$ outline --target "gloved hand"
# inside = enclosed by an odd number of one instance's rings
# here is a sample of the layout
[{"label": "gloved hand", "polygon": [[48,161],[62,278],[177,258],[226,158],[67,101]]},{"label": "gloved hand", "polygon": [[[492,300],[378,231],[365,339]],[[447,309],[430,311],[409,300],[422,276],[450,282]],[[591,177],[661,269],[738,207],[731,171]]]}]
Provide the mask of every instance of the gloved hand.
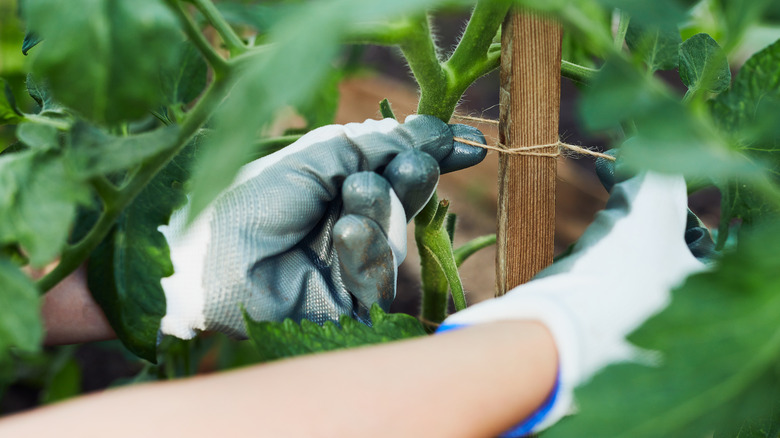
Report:
[{"label": "gloved hand", "polygon": [[430,199],[440,174],[474,165],[484,158],[486,150],[452,141],[454,136],[485,143],[479,130],[463,125],[448,125],[431,116],[410,116],[402,125],[391,119],[322,127],[311,132],[283,150],[246,165],[230,188],[225,191],[187,228],[187,206],[173,214],[169,226],[159,227],[169,243],[175,274],[162,280],[168,309],[161,325],[161,332],[186,339],[195,336],[195,330],[214,330],[240,337],[245,336],[242,306],[254,320],[308,319],[320,324],[346,314],[368,323],[368,309],[376,302],[386,310],[394,299],[397,267],[406,256],[406,224]]},{"label": "gloved hand", "polygon": [[625,338],[648,318],[668,305],[671,290],[691,274],[703,269],[705,265],[694,257],[686,244],[687,196],[684,178],[647,172],[615,184],[605,211],[601,211],[575,246],[571,254],[540,273],[531,281],[515,288],[503,297],[479,303],[446,319],[438,332],[491,321],[513,319],[538,320],[547,326],[554,337],[559,355],[558,383],[549,399],[537,412],[504,436],[522,436],[547,427],[568,413],[573,405],[573,390],[609,363],[639,358],[639,352]]}]

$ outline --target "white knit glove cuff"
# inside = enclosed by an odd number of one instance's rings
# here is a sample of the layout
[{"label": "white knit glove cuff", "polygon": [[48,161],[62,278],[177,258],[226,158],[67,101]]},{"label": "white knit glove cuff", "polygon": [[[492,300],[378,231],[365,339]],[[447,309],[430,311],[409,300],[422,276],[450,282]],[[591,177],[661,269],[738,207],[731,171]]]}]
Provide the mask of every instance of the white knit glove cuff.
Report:
[{"label": "white knit glove cuff", "polygon": [[693,257],[684,240],[687,210],[686,186],[682,177],[647,173],[641,174],[614,187],[607,209],[601,212],[577,244],[572,255],[542,272],[535,280],[514,289],[501,298],[480,303],[449,317],[443,324],[444,329],[501,320],[537,320],[546,325],[553,335],[559,353],[559,372],[558,393],[554,395],[555,401],[546,414],[536,420],[530,431],[537,431],[549,426],[573,409],[573,392],[575,387],[585,382],[602,368],[613,362],[640,359],[642,354],[624,339],[648,318],[668,305],[670,290],[684,281],[689,274],[702,270],[705,266]]}]

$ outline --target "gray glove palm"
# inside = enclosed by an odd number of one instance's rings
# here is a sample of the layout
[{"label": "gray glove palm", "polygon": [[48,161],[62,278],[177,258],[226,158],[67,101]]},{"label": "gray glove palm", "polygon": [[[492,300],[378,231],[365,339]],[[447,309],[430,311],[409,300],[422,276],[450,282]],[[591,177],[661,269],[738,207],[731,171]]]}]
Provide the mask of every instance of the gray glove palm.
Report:
[{"label": "gray glove palm", "polygon": [[245,336],[241,307],[255,320],[309,319],[320,324],[346,314],[367,322],[368,310],[375,302],[387,310],[394,297],[397,267],[406,255],[406,222],[423,207],[435,189],[440,173],[460,169],[481,162],[486,150],[452,141],[454,136],[485,142],[478,130],[462,125],[449,126],[431,116],[414,116],[401,125],[390,119],[316,129],[285,149],[245,166],[237,179],[188,229],[184,226],[188,212],[186,207],[174,214],[168,227],[160,227],[169,242],[175,274],[162,280],[168,309],[162,323],[162,332],[189,339],[198,330],[215,330],[238,336]]}]

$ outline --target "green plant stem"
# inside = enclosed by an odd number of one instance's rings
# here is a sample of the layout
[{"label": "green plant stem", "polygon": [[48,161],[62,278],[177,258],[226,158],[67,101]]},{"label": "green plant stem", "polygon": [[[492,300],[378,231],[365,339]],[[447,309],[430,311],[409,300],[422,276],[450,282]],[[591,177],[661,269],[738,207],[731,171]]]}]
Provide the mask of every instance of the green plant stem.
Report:
[{"label": "green plant stem", "polygon": [[262,139],[257,142],[253,153],[249,155],[248,162],[258,159],[282,149],[287,146],[293,143],[302,137],[302,135],[286,135],[277,137]]},{"label": "green plant stem", "polygon": [[443,228],[446,220],[449,206],[449,200],[441,200],[438,205],[434,215],[431,221],[427,226],[433,229],[437,230]]},{"label": "green plant stem", "polygon": [[496,234],[489,234],[491,235],[480,236],[466,243],[453,251],[455,261],[457,266],[461,266],[463,262],[478,251],[496,243]]},{"label": "green plant stem", "polygon": [[586,67],[564,60],[561,60],[561,75],[576,82],[587,84],[592,80],[599,71],[599,70]]},{"label": "green plant stem", "polygon": [[365,44],[384,45],[388,46],[401,44],[413,29],[415,22],[405,18],[390,22],[384,22],[378,23],[372,22],[356,28],[346,38],[346,42],[350,44]]},{"label": "green plant stem", "polygon": [[383,118],[391,118],[395,120],[396,118],[395,114],[394,113],[388,100],[386,98],[381,101],[379,105],[380,107],[380,114],[381,114]]},{"label": "green plant stem", "polygon": [[228,68],[228,64],[226,60],[219,55],[206,39],[185,9],[181,0],[166,0],[177,15],[185,33],[204,57],[214,71],[215,78],[219,78],[227,74]]},{"label": "green plant stem", "polygon": [[[123,211],[161,170],[182,150],[195,135],[227,93],[230,82],[226,78],[214,81],[183,122],[176,141],[170,148],[157,155],[144,164],[134,176],[119,190],[107,187],[108,181],[94,180],[96,190],[104,200],[104,209],[96,223],[83,239],[76,243],[67,247],[61,254],[60,261],[56,268],[37,281],[36,285],[41,293],[47,292],[80,266],[99,243],[103,240]],[[108,190],[114,190],[112,194],[108,195]]]},{"label": "green plant stem", "polygon": [[[600,70],[587,67],[565,60],[561,60],[561,76],[582,84],[586,85],[590,83]],[[500,43],[492,43],[488,50],[488,55],[484,64],[484,68],[486,73],[498,67],[500,63]]]},{"label": "green plant stem", "polygon": [[93,178],[90,182],[94,190],[97,192],[104,204],[109,202],[113,199],[116,199],[121,193],[117,187],[103,175]]},{"label": "green plant stem", "polygon": [[[431,332],[447,317],[447,307],[448,303],[447,288],[447,281],[442,277],[432,277],[421,274],[422,283],[421,318],[427,329]],[[434,258],[426,248],[418,243],[418,251],[421,257],[421,271],[424,272],[440,268],[435,262]]]},{"label": "green plant stem", "polygon": [[422,299],[421,304],[421,317],[427,328],[431,331],[435,330],[436,325],[442,322],[447,317],[447,305],[448,301],[447,292],[447,282],[426,241],[431,238],[428,234],[428,226],[433,219],[438,208],[438,199],[435,192],[431,199],[415,218],[415,240],[421,260]]},{"label": "green plant stem", "polygon": [[621,129],[623,131],[623,135],[624,139],[632,137],[637,134],[637,128],[635,123],[632,118],[628,120],[625,120],[620,123]]},{"label": "green plant stem", "polygon": [[451,243],[448,235],[445,230],[441,229],[437,237],[434,241],[437,245],[430,248],[431,252],[439,266],[445,274],[450,288],[451,294],[456,311],[460,311],[466,309],[467,305],[465,294],[452,251]]},{"label": "green plant stem", "polygon": [[[509,3],[501,1],[497,2],[481,0],[475,6],[466,29],[455,50],[444,66],[445,70],[452,70],[454,77],[466,83],[466,87],[478,78],[486,73],[485,63],[491,64],[496,63],[500,55],[493,50],[491,54],[491,49],[494,39],[509,8]],[[454,88],[461,88],[463,84],[460,84]]]},{"label": "green plant stem", "polygon": [[682,99],[682,104],[686,104],[690,103],[693,98],[697,95],[697,89],[689,89],[691,88],[687,89]]},{"label": "green plant stem", "polygon": [[618,26],[614,41],[614,46],[617,51],[622,52],[625,39],[630,20],[630,16],[625,12],[621,10],[620,12]]},{"label": "green plant stem", "polygon": [[55,119],[48,117],[41,116],[36,114],[24,114],[24,118],[28,121],[51,126],[61,131],[66,131],[70,129],[73,123],[67,121],[63,121]]},{"label": "green plant stem", "polygon": [[29,265],[29,259],[21,250],[17,244],[9,244],[11,245],[0,246],[0,256],[11,260],[15,264],[19,267]]},{"label": "green plant stem", "polygon": [[228,48],[232,56],[238,55],[246,52],[248,48],[227,22],[211,0],[188,0],[193,3],[220,35],[223,41]]},{"label": "green plant stem", "polygon": [[[480,0],[476,6],[465,32],[452,56],[443,64],[439,62],[436,47],[433,41],[427,19],[421,19],[400,45],[402,51],[420,87],[420,99],[417,113],[433,115],[446,122],[450,119],[463,93],[476,79],[498,67],[500,60],[500,45],[495,45],[495,39],[508,8],[508,4],[504,2],[491,2]],[[446,205],[440,205],[435,194],[415,220],[415,236],[421,260],[423,295],[421,314],[424,321],[435,324],[440,323],[447,316],[448,284],[457,310],[466,308],[466,302],[452,249],[452,243],[445,225]]]},{"label": "green plant stem", "polygon": [[438,50],[431,36],[428,17],[424,16],[415,21],[410,25],[410,29],[408,34],[404,41],[400,43],[401,49],[409,64],[411,70],[420,86],[427,88],[438,87],[445,81],[445,74],[438,60]]},{"label": "green plant stem", "polygon": [[447,213],[449,202],[445,200],[439,201],[435,194],[415,219],[415,238],[421,259],[423,296],[421,313],[424,321],[430,324],[437,324],[443,321],[447,316],[448,286],[451,291],[456,310],[463,310],[467,305],[464,292],[453,253],[451,240],[446,224]]},{"label": "green plant stem", "polygon": [[[439,62],[436,47],[432,39],[427,19],[419,20],[399,45],[419,85],[421,94],[417,113],[434,115],[447,123],[463,93],[475,80],[499,66],[501,47],[496,38],[509,6],[505,3],[480,0],[476,6],[465,32],[452,56],[443,64]],[[495,242],[495,236],[484,238],[463,249],[456,258],[449,235],[443,224],[446,212],[434,196],[415,220],[415,238],[421,259],[421,270],[423,293],[421,314],[424,321],[435,324],[443,321],[446,316],[449,286],[457,309],[461,310],[467,306],[457,267],[468,256],[479,249]],[[562,61],[561,74],[579,82],[588,83],[598,71],[568,62]]]},{"label": "green plant stem", "polygon": [[401,50],[420,87],[421,95],[417,113],[433,115],[446,122],[450,118],[459,97],[453,102],[447,102],[448,92],[447,88],[448,78],[438,59],[438,50],[431,36],[427,15],[415,21],[404,41],[400,43]]}]

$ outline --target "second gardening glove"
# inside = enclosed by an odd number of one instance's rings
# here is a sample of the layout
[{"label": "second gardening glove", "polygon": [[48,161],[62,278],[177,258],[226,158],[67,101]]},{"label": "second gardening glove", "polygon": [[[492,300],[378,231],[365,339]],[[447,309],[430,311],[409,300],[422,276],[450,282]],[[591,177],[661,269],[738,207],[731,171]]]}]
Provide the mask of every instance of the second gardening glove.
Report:
[{"label": "second gardening glove", "polygon": [[683,177],[646,172],[614,185],[606,210],[601,211],[575,246],[571,254],[540,273],[535,279],[512,290],[502,297],[479,303],[446,319],[438,332],[443,332],[465,326],[500,320],[537,320],[546,325],[555,339],[559,357],[558,382],[547,403],[515,429],[502,436],[522,436],[547,427],[569,412],[573,405],[573,389],[610,363],[643,357],[625,338],[648,318],[668,305],[671,289],[683,282],[688,275],[704,269],[705,265],[693,256],[691,249],[700,253],[710,235],[688,220],[686,186]]},{"label": "second gardening glove", "polygon": [[406,224],[430,199],[440,174],[480,163],[487,151],[453,141],[454,136],[485,143],[480,131],[464,125],[448,125],[431,116],[410,116],[402,125],[391,119],[322,127],[311,132],[283,150],[244,166],[235,182],[186,228],[187,206],[173,214],[169,225],[159,228],[169,242],[175,274],[162,280],[168,310],[161,324],[161,332],[186,339],[194,336],[197,330],[214,330],[241,337],[245,336],[243,311],[256,320],[307,319],[321,324],[345,314],[368,323],[368,311],[375,302],[386,310],[394,299],[397,267],[406,256]]}]

